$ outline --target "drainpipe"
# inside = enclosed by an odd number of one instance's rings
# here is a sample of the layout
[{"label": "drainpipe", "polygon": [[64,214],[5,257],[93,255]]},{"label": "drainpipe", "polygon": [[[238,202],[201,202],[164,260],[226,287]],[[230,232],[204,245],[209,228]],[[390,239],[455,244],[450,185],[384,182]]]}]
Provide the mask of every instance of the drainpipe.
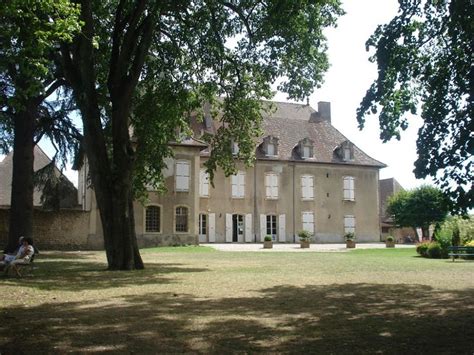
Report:
[{"label": "drainpipe", "polygon": [[253,197],[254,203],[254,216],[253,220],[254,232],[254,241],[256,244],[257,240],[257,216],[258,211],[257,204],[257,159],[255,160],[254,171],[254,199]]},{"label": "drainpipe", "polygon": [[296,224],[295,226],[296,220],[295,205],[296,203],[295,198],[296,200],[295,181],[295,165],[293,162],[293,176],[292,180],[293,186],[293,208],[292,212],[293,218],[293,243],[297,242],[296,241]]}]

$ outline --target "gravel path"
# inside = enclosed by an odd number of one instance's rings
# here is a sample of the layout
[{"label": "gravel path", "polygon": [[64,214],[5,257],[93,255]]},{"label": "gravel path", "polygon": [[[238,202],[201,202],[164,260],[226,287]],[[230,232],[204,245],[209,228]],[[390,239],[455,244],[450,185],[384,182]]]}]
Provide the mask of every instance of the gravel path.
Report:
[{"label": "gravel path", "polygon": [[[207,246],[222,251],[241,251],[250,252],[254,251],[275,252],[339,252],[347,251],[345,244],[340,243],[334,244],[311,244],[310,249],[301,249],[299,244],[291,244],[287,243],[281,244],[277,243],[273,244],[273,249],[263,249],[263,243],[210,243],[200,244],[202,246]],[[385,243],[358,243],[356,246],[357,249],[370,249],[385,248]],[[395,248],[414,248],[414,245],[406,244],[397,244]]]}]

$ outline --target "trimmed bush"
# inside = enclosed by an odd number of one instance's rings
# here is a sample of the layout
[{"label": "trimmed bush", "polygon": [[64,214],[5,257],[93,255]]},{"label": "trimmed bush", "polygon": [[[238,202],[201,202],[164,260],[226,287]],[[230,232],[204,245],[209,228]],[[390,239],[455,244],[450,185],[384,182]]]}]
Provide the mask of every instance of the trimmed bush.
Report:
[{"label": "trimmed bush", "polygon": [[430,258],[441,258],[443,255],[443,251],[441,245],[437,242],[433,242],[429,244],[427,252],[427,256]]},{"label": "trimmed bush", "polygon": [[416,248],[416,252],[420,255],[426,257],[428,256],[427,253],[430,242],[428,242],[424,241],[426,242],[422,242],[418,244],[417,244]]}]

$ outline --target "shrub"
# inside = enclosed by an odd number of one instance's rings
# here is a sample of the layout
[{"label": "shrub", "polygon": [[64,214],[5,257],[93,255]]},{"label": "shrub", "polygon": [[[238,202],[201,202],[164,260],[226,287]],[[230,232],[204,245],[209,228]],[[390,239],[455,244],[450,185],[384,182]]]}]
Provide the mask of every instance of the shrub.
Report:
[{"label": "shrub", "polygon": [[443,251],[441,245],[437,242],[432,242],[428,245],[427,256],[430,258],[441,258],[443,255]]},{"label": "shrub", "polygon": [[438,233],[436,237],[436,241],[438,242],[441,248],[442,254],[441,258],[447,258],[448,256],[449,251],[449,247],[453,245],[453,233],[451,230],[443,228]]},{"label": "shrub", "polygon": [[426,242],[422,242],[418,244],[417,244],[416,248],[416,252],[420,255],[424,257],[428,257],[428,253],[427,255],[429,244],[430,246],[430,242],[424,241]]},{"label": "shrub", "polygon": [[298,232],[298,236],[301,242],[302,241],[310,241],[312,237],[312,236],[308,231],[304,230]]},{"label": "shrub", "polygon": [[389,235],[389,236],[386,237],[386,241],[389,242],[394,242],[395,240],[395,238],[394,237]]},{"label": "shrub", "polygon": [[356,238],[354,233],[350,232],[348,234],[347,232],[344,236],[344,239],[347,241],[354,241]]},{"label": "shrub", "polygon": [[474,240],[470,240],[472,241],[468,241],[468,242],[464,244],[465,246],[474,247]]},{"label": "shrub", "polygon": [[264,237],[264,241],[268,241],[266,242],[271,241],[272,241],[272,237],[269,235],[268,235]]}]

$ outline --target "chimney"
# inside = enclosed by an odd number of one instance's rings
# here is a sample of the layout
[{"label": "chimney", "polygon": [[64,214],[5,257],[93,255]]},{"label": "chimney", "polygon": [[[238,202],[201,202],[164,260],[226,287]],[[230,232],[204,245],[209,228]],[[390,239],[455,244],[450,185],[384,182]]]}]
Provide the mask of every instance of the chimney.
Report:
[{"label": "chimney", "polygon": [[206,102],[204,105],[204,120],[205,128],[208,129],[212,128],[212,123],[211,110],[211,106],[209,102]]},{"label": "chimney", "polygon": [[320,118],[322,121],[326,121],[329,123],[331,123],[331,106],[330,102],[327,102],[321,101],[319,102],[318,103],[318,111]]}]

